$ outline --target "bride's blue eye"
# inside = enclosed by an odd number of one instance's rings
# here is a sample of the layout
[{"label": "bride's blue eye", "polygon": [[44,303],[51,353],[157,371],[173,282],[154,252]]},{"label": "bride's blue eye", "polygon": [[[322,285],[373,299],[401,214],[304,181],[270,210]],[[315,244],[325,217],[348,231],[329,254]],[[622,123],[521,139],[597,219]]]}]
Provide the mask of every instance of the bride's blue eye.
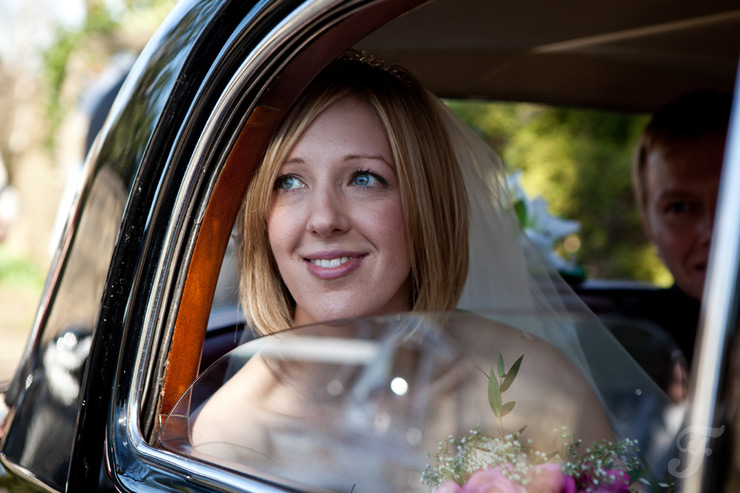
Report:
[{"label": "bride's blue eye", "polygon": [[352,181],[352,185],[357,186],[366,187],[370,187],[380,185],[387,185],[387,181],[380,176],[376,174],[369,171],[359,171],[354,174]]},{"label": "bride's blue eye", "polygon": [[303,184],[296,176],[292,175],[285,175],[280,177],[276,181],[275,188],[282,190],[291,190],[301,188]]}]

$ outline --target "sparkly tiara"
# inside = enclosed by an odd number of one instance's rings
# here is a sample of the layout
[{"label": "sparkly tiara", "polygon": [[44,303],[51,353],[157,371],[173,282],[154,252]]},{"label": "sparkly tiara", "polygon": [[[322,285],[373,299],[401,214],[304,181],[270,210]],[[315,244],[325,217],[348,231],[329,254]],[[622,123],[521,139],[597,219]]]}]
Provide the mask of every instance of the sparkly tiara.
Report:
[{"label": "sparkly tiara", "polygon": [[401,66],[391,65],[369,53],[363,50],[352,49],[347,51],[338,58],[338,61],[356,62],[363,65],[381,70],[392,75],[405,83],[409,83],[413,81],[413,78],[409,72]]}]

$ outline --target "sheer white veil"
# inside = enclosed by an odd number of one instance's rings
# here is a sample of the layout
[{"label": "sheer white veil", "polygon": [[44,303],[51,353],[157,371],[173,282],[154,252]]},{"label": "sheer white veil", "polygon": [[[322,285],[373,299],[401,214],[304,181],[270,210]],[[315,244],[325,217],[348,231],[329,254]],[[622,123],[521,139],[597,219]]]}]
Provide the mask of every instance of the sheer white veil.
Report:
[{"label": "sheer white veil", "polygon": [[642,369],[602,323],[586,306],[528,239],[519,225],[507,190],[505,174],[500,158],[482,139],[435,96],[431,95],[446,126],[461,169],[469,200],[469,273],[458,307],[500,320],[546,340],[555,346],[579,369],[597,394],[617,438],[637,438],[648,461],[660,470],[672,453],[683,407],[672,402],[665,393]]}]

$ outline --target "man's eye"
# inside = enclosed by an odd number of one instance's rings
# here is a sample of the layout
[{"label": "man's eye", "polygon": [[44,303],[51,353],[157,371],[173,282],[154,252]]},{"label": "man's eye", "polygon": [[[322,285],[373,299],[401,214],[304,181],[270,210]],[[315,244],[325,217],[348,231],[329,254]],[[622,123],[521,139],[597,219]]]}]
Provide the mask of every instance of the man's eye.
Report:
[{"label": "man's eye", "polygon": [[276,180],[276,184],[275,188],[282,190],[291,190],[301,188],[303,184],[298,178],[292,175],[285,175],[280,177]]},{"label": "man's eye", "polygon": [[666,206],[666,212],[676,214],[682,214],[692,212],[696,207],[689,202],[682,201],[678,202],[671,203]]},{"label": "man's eye", "polygon": [[375,186],[380,185],[387,185],[387,181],[378,175],[367,171],[356,172],[352,179],[352,185],[356,186],[367,187]]}]

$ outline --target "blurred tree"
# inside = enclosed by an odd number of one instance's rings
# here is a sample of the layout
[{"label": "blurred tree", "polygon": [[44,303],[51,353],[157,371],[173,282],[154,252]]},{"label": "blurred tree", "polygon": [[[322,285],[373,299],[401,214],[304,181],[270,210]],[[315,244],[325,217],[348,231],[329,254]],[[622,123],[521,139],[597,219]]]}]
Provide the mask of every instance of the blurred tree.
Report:
[{"label": "blurred tree", "polygon": [[[7,167],[11,184],[18,190],[21,206],[19,219],[4,241],[9,250],[32,259],[45,271],[55,244],[56,233],[64,218],[56,214],[62,200],[73,195],[78,169],[84,157],[86,138],[89,128],[92,106],[113,68],[128,69],[120,61],[129,60],[141,50],[165,17],[174,7],[176,0],[79,0],[79,12],[63,22],[53,0],[33,2],[12,2],[19,8],[3,10],[0,21],[4,49],[0,49],[0,82],[4,90],[0,96],[0,111],[4,117],[0,123],[0,153]],[[60,207],[65,212],[70,205],[66,203]]]},{"label": "blurred tree", "polygon": [[[175,0],[121,0],[115,1],[85,0],[86,12],[85,21],[81,26],[74,28],[59,28],[55,42],[44,54],[44,65],[46,88],[46,107],[50,125],[47,143],[52,148],[60,124],[67,114],[73,110],[85,88],[79,86],[81,80],[86,79],[85,74],[99,74],[114,55],[120,52],[139,52],[174,5]],[[72,79],[75,83],[75,87],[65,91],[65,86]]]},{"label": "blurred tree", "polygon": [[636,279],[665,285],[671,283],[671,278],[642,232],[639,216],[634,205],[630,179],[631,161],[637,139],[647,121],[647,116],[545,106],[523,103],[493,103],[452,101],[450,107],[484,137],[501,155],[508,173],[523,170],[522,184],[529,197],[542,196],[547,202],[552,214],[581,222],[581,230],[576,241],[570,241],[564,255],[575,255],[578,262],[586,268],[589,277],[602,278]]},{"label": "blurred tree", "polygon": [[28,331],[32,324],[50,260],[50,248],[55,247],[57,220],[65,218],[70,204],[63,202],[67,191],[76,189],[76,175],[69,171],[80,166],[90,125],[89,102],[115,61],[140,52],[177,0],[79,0],[79,4],[51,0],[0,2],[0,93],[0,154],[8,169],[10,181],[20,196],[20,217],[0,246],[0,338],[3,342],[3,351],[0,355],[0,380],[10,377],[22,352]]}]

